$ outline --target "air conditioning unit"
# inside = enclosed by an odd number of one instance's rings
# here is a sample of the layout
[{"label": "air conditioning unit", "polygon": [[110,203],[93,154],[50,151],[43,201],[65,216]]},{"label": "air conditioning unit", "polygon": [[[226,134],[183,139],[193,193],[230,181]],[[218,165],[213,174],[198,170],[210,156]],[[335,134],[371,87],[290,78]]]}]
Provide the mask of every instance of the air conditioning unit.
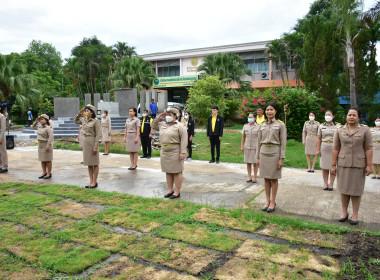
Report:
[{"label": "air conditioning unit", "polygon": [[269,71],[264,71],[266,72],[261,72],[260,75],[260,79],[263,80],[269,80]]}]

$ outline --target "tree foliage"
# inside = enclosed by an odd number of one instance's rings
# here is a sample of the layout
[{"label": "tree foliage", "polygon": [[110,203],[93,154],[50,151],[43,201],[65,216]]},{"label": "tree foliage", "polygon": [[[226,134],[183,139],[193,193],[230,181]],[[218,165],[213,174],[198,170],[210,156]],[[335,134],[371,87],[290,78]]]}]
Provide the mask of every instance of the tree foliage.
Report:
[{"label": "tree foliage", "polygon": [[189,97],[187,101],[187,109],[192,115],[198,119],[200,123],[206,123],[208,116],[212,114],[211,107],[215,105],[218,106],[220,115],[224,115],[224,112],[226,108],[226,101],[225,97],[228,93],[228,89],[226,85],[222,82],[218,76],[205,76],[204,79],[201,79],[194,83],[194,85],[189,91]]}]

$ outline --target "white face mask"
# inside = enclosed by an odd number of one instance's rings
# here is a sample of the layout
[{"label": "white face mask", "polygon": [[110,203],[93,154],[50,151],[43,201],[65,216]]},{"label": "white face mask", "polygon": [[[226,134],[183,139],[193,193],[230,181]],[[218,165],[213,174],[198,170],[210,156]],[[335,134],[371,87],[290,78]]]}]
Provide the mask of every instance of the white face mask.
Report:
[{"label": "white face mask", "polygon": [[102,115],[104,119],[106,116],[107,115],[103,113]]},{"label": "white face mask", "polygon": [[146,117],[146,114],[144,113],[143,112],[142,117]]},{"label": "white face mask", "polygon": [[329,115],[325,116],[326,123],[327,122],[329,122],[333,120],[334,119],[330,116]]},{"label": "white face mask", "polygon": [[380,122],[375,122],[376,127],[377,126],[380,126]]},{"label": "white face mask", "polygon": [[170,116],[166,116],[165,118],[167,123],[171,123],[173,120],[174,119]]},{"label": "white face mask", "polygon": [[183,117],[187,120],[189,118],[188,115],[186,115]]},{"label": "white face mask", "polygon": [[309,120],[312,121],[314,121],[315,117],[313,116],[309,116]]},{"label": "white face mask", "polygon": [[253,123],[255,119],[253,118],[248,118],[248,122],[251,123]]}]

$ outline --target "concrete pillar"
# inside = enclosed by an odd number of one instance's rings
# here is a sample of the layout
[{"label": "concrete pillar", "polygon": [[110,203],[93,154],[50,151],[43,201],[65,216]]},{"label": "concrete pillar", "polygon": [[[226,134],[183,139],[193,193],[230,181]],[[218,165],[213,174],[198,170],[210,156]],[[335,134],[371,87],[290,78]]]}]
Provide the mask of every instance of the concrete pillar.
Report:
[{"label": "concrete pillar", "polygon": [[140,113],[142,113],[142,111],[146,109],[146,92],[149,92],[149,90],[141,90],[140,93]]},{"label": "concrete pillar", "polygon": [[89,104],[91,104],[91,93],[86,93],[85,95],[85,99],[84,104],[85,106]]},{"label": "concrete pillar", "polygon": [[94,93],[94,105],[97,110],[98,108],[98,104],[100,101],[100,93]]},{"label": "concrete pillar", "polygon": [[79,103],[79,98],[54,98],[54,116],[55,118],[62,117],[68,117],[75,118],[79,111],[80,101]]},{"label": "concrete pillar", "polygon": [[133,107],[137,108],[137,90],[138,89],[135,88],[131,89],[123,89],[115,90],[115,102],[118,102],[119,106],[119,112],[120,116],[129,116],[129,108],[133,108]]},{"label": "concrete pillar", "polygon": [[158,111],[157,115],[163,112],[168,106],[168,93],[165,89],[165,91],[161,91],[161,92],[157,94],[157,101]]},{"label": "concrete pillar", "polygon": [[103,101],[106,102],[110,102],[110,93],[103,93]]}]

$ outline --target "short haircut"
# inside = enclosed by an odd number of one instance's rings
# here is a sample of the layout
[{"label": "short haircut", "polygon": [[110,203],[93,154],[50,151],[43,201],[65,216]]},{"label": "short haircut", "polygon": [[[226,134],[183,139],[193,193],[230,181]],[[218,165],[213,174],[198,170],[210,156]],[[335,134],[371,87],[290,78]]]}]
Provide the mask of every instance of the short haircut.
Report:
[{"label": "short haircut", "polygon": [[309,115],[312,114],[316,117],[316,115],[315,111],[311,111],[310,110]]},{"label": "short haircut", "polygon": [[214,109],[218,110],[218,106],[214,105],[216,106],[212,106],[212,109]]},{"label": "short haircut", "polygon": [[148,113],[148,111],[149,110],[145,109],[142,111]]},{"label": "short haircut", "polygon": [[137,116],[137,109],[133,107],[129,108],[130,111],[132,109],[134,111],[134,115]]},{"label": "short haircut", "polygon": [[258,106],[256,110],[261,109],[264,111],[264,108],[262,106]]}]

